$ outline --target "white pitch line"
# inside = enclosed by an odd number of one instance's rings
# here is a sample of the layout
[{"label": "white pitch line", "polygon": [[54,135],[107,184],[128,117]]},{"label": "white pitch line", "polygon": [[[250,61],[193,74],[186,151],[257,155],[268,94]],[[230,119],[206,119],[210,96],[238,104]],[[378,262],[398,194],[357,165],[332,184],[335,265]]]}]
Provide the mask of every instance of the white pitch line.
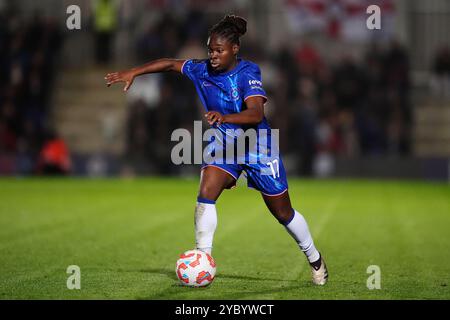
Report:
[{"label": "white pitch line", "polygon": [[314,229],[313,239],[317,239],[321,233],[323,229],[323,228],[330,219],[333,214],[335,213],[337,206],[341,199],[341,196],[336,196],[330,201],[328,201],[326,207],[321,211],[325,213],[324,214],[321,219],[316,225]]},{"label": "white pitch line", "polygon": [[[325,213],[324,214],[319,222],[315,225],[314,232],[312,235],[314,241],[319,238],[320,233],[322,232],[323,228],[335,212],[338,205],[341,199],[341,195],[336,196],[329,201],[327,201],[327,205],[320,211]],[[308,265],[305,263],[301,263],[296,271],[298,274],[296,280],[300,279],[304,271],[305,266]],[[285,282],[281,280],[278,285],[273,288],[278,289],[282,288]],[[254,299],[258,299],[258,295],[251,297]],[[292,279],[286,279],[286,281],[292,281]],[[250,292],[247,296],[252,295]],[[308,226],[309,224],[307,220]],[[303,252],[302,255],[303,257]]]},{"label": "white pitch line", "polygon": [[[325,213],[324,214],[319,222],[315,225],[314,232],[311,232],[312,237],[314,242],[318,239],[323,229],[323,228],[329,220],[331,216],[335,213],[338,203],[340,202],[341,196],[336,196],[326,203],[328,204],[320,211]],[[303,270],[305,266],[305,264],[301,264],[299,270],[299,278],[303,272]],[[307,220],[307,222],[311,231],[311,228],[308,222]]]}]

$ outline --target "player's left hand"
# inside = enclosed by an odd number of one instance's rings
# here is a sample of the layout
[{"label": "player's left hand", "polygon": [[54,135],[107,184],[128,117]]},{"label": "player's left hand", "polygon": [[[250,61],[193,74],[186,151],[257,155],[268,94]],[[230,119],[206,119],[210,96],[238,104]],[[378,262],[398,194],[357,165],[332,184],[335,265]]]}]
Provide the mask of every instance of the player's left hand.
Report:
[{"label": "player's left hand", "polygon": [[217,125],[219,125],[223,123],[225,119],[224,120],[224,116],[220,113],[216,111],[210,111],[205,114],[205,116],[209,124],[212,125],[217,122]]}]

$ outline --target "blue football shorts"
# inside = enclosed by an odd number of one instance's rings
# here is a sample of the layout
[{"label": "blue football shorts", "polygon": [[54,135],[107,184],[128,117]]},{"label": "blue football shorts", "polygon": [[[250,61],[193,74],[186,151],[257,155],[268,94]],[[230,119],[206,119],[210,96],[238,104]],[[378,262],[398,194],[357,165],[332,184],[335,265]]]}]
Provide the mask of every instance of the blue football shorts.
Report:
[{"label": "blue football shorts", "polygon": [[227,188],[231,188],[235,186],[238,179],[242,172],[246,178],[248,187],[255,189],[268,196],[277,196],[287,191],[288,186],[285,169],[281,157],[271,158],[268,163],[246,163],[242,164],[236,163],[237,164],[217,163],[213,162],[207,164],[203,162],[202,170],[208,166],[215,167],[224,171],[231,175],[235,180],[234,184]]}]

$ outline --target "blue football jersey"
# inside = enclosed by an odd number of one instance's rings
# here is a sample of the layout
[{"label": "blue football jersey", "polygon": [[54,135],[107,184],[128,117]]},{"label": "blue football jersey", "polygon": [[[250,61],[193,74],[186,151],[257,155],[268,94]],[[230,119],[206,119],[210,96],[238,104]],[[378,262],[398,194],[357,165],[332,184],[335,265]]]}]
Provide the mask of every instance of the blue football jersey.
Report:
[{"label": "blue football jersey", "polygon": [[[203,167],[214,166],[228,173],[237,180],[242,171],[246,172],[249,187],[259,190],[264,194],[273,196],[282,194],[288,187],[285,170],[279,152],[277,140],[271,130],[266,118],[264,117],[263,121],[256,125],[251,125],[244,126],[230,123],[226,123],[216,126],[214,143],[207,146],[206,155],[212,155],[224,148],[230,137],[236,147],[237,134],[253,128],[258,134],[256,143],[249,143],[248,149],[242,154],[234,155],[230,158],[226,149],[227,156],[223,162],[221,157],[214,157],[211,162],[204,161]],[[253,96],[261,96],[267,102],[266,94],[263,88],[260,69],[257,64],[238,58],[238,63],[232,71],[219,73],[211,71],[209,60],[204,60],[186,60],[181,70],[194,84],[204,107],[208,111],[216,111],[225,114],[239,113],[246,109],[245,100]],[[228,135],[229,130],[234,132],[233,136]]]},{"label": "blue football jersey", "polygon": [[[262,96],[266,102],[267,97],[262,85],[261,73],[258,65],[252,62],[239,58],[238,63],[232,71],[219,73],[212,72],[207,59],[201,60],[186,60],[181,69],[182,73],[188,77],[194,84],[204,107],[208,111],[217,111],[224,115],[227,114],[238,113],[245,110],[245,100],[253,96]],[[236,124],[226,123],[217,127],[225,134],[226,129],[238,129],[243,127]],[[269,125],[265,117],[263,121],[253,128],[257,129],[270,129]]]},{"label": "blue football jersey", "polygon": [[[231,71],[218,73],[212,70],[208,60],[187,60],[183,65],[181,71],[185,75],[193,82],[204,107],[208,111],[217,111],[224,115],[241,112],[246,109],[245,100],[253,96],[261,96],[267,102],[266,92],[263,89],[260,69],[257,64],[239,58],[238,63]],[[233,156],[234,160],[242,163],[255,162],[266,159],[263,157],[278,153],[278,148],[277,141],[272,141],[272,134],[271,129],[265,116],[262,121],[256,125],[241,125],[230,123],[223,123],[219,126],[213,125],[221,134],[220,136],[215,132],[214,144],[209,145],[207,150],[209,154],[214,154],[213,150],[221,149],[225,149],[227,144],[231,141],[236,145],[239,136],[249,129],[254,129],[257,134],[257,139],[256,144],[250,144],[244,154],[240,153]]]}]

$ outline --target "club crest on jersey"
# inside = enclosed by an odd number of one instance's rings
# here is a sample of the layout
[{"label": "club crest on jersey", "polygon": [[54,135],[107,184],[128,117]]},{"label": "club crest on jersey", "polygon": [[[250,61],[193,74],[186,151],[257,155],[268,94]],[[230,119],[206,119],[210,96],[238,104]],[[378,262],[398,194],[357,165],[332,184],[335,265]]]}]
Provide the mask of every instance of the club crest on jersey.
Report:
[{"label": "club crest on jersey", "polygon": [[238,100],[239,98],[239,92],[238,88],[232,88],[230,94],[231,98],[234,100]]}]

